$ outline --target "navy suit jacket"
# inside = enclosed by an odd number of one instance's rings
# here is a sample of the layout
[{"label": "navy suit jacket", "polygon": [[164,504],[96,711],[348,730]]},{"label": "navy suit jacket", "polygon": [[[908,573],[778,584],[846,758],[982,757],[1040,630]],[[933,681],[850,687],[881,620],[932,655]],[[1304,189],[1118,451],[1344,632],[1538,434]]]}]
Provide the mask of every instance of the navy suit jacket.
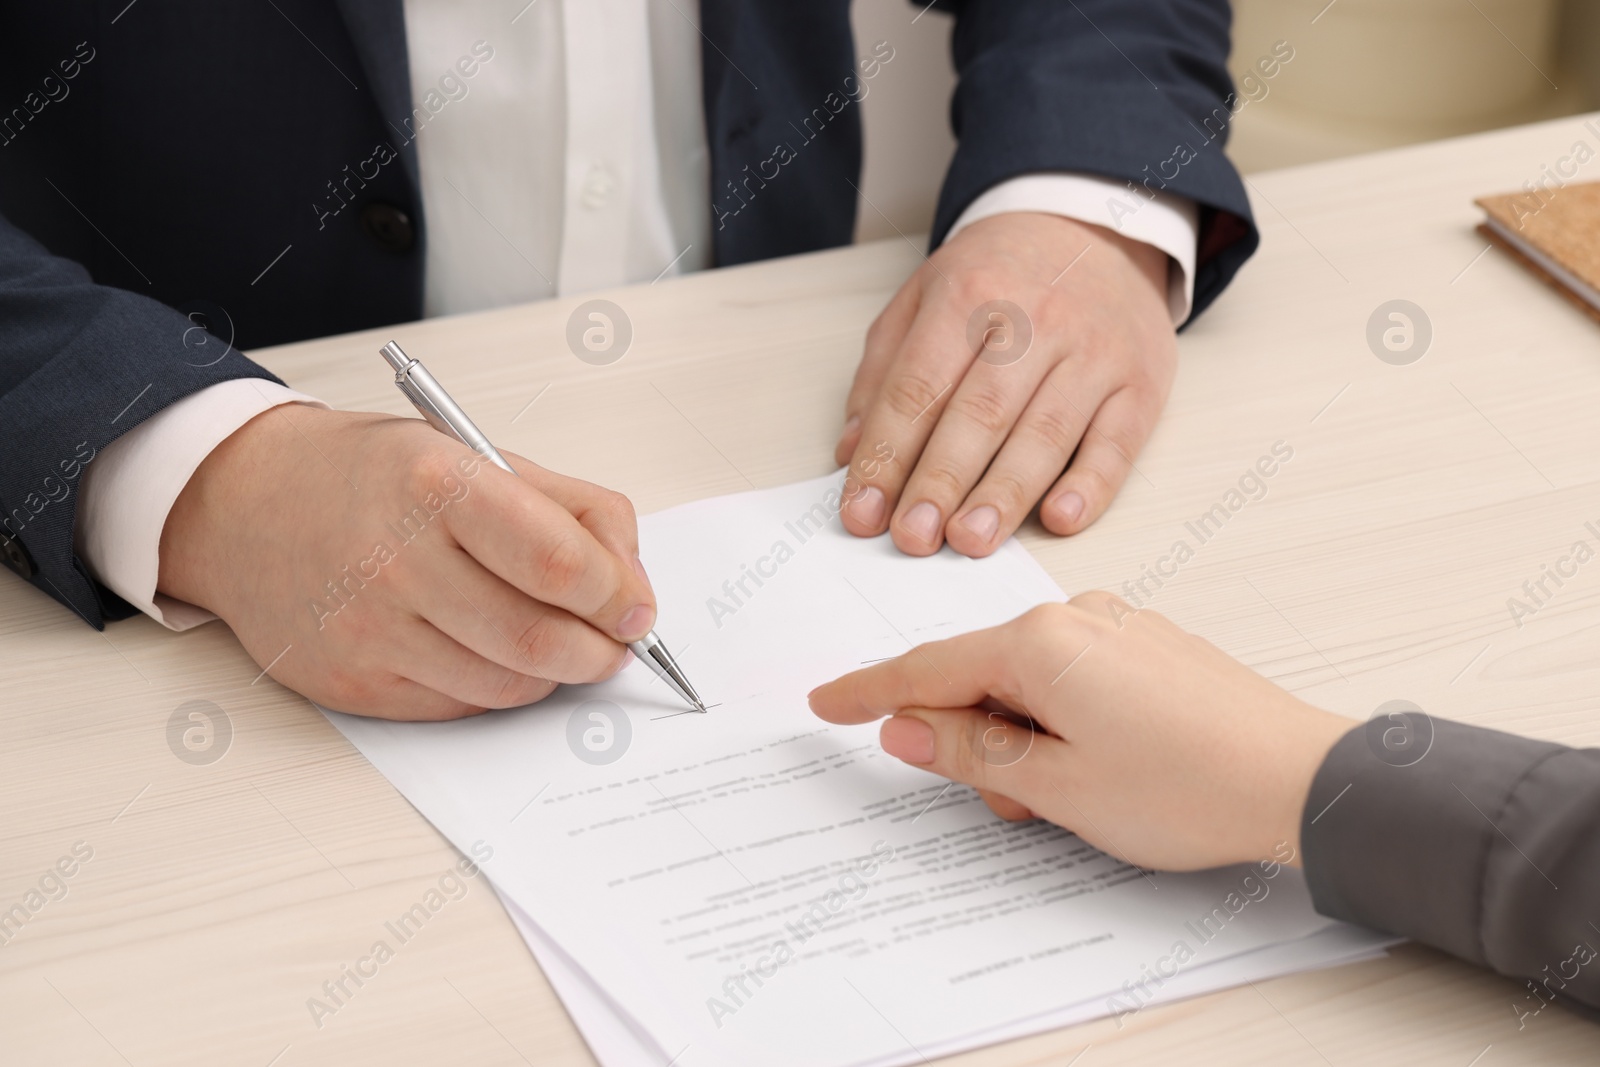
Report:
[{"label": "navy suit jacket", "polygon": [[[0,0],[0,506],[0,561],[97,627],[133,609],[94,580],[72,550],[77,486],[92,457],[120,434],[183,397],[224,379],[271,376],[239,350],[406,321],[421,316],[426,221],[422,216],[401,0],[294,0],[241,4],[199,0],[54,0],[50,4]],[[1230,117],[1228,0],[941,0],[956,20],[953,49],[959,80],[950,111],[959,144],[931,224],[935,245],[967,205],[991,185],[1028,172],[1083,171],[1167,189],[1198,202],[1202,221],[1195,310],[1211,302],[1258,243],[1241,182],[1221,151]],[[845,0],[701,0],[703,89],[711,163],[715,263],[725,265],[847,244],[853,235],[861,151],[858,107],[838,104],[860,75]],[[800,129],[814,134],[770,183],[750,180]],[[1171,164],[1177,145],[1191,149],[1181,168]]]}]

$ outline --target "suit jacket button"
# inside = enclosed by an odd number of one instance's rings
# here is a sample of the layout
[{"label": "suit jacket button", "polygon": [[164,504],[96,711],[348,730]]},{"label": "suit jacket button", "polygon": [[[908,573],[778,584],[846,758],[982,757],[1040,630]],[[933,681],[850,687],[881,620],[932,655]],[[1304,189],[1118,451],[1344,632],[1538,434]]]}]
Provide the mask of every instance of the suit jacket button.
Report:
[{"label": "suit jacket button", "polygon": [[361,220],[364,230],[385,250],[395,253],[402,253],[411,249],[415,243],[415,228],[408,214],[403,210],[393,205],[381,203],[371,203],[362,210]]},{"label": "suit jacket button", "polygon": [[30,554],[20,541],[0,531],[0,561],[24,579],[31,579],[37,571]]}]

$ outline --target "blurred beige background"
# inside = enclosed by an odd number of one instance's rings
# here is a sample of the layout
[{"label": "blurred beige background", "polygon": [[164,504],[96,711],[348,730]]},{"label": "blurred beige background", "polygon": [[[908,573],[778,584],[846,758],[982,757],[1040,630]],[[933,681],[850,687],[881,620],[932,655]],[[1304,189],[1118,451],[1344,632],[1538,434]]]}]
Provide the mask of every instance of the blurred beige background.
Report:
[{"label": "blurred beige background", "polygon": [[[1272,169],[1600,108],[1600,0],[1235,0],[1234,50],[1230,65],[1246,103],[1236,118],[1228,152],[1244,172]],[[923,12],[905,0],[855,0],[853,14],[859,51],[867,52],[875,41],[888,41],[896,51],[862,102],[866,144],[858,240],[921,233],[929,229],[939,184],[954,144],[948,128],[950,19],[933,11]],[[1293,49],[1293,58],[1267,80],[1252,69],[1281,40]]]}]

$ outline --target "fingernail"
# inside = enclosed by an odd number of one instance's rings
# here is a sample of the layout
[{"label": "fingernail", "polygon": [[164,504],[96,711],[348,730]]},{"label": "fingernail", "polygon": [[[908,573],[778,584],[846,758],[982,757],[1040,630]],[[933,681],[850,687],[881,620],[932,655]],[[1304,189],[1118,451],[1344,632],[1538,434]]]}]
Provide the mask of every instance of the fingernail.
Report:
[{"label": "fingernail", "polygon": [[847,506],[858,523],[873,530],[877,530],[882,523],[886,504],[886,499],[882,491],[876,487],[869,487],[855,496]]},{"label": "fingernail", "polygon": [[626,613],[618,625],[619,636],[625,641],[634,641],[646,635],[652,627],[655,614],[654,608],[648,605],[639,605]]},{"label": "fingernail", "polygon": [[887,720],[880,730],[880,745],[886,753],[906,762],[919,765],[928,765],[934,762],[934,732],[928,724],[915,718],[897,716]]},{"label": "fingernail", "polygon": [[640,558],[636,555],[632,561],[633,568],[639,577],[648,584],[649,578]]},{"label": "fingernail", "polygon": [[922,542],[931,544],[936,541],[943,520],[937,507],[929,502],[923,501],[918,503],[905,514],[901,521],[903,528]]},{"label": "fingernail", "polygon": [[1070,491],[1063,494],[1053,502],[1053,508],[1062,519],[1065,525],[1071,526],[1075,524],[1081,516],[1084,510],[1084,500],[1076,491]]},{"label": "fingernail", "polygon": [[999,516],[996,507],[985,505],[975,509],[962,518],[961,522],[963,526],[985,543],[990,542],[996,534],[999,524]]}]

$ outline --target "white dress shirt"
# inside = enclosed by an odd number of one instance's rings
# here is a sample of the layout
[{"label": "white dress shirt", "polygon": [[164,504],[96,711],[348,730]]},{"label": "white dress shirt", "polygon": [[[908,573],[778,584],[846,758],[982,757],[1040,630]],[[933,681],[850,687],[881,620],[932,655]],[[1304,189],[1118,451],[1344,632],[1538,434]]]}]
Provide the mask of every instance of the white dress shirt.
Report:
[{"label": "white dress shirt", "polygon": [[[426,234],[424,312],[434,317],[644,281],[707,267],[711,262],[709,156],[702,103],[697,5],[684,0],[535,0],[508,24],[504,0],[405,0],[404,11]],[[185,629],[215,616],[157,593],[160,536],[174,500],[210,450],[250,419],[284,402],[321,403],[290,389],[255,378],[216,384],[170,406],[106,446],[85,474],[76,525],[76,550],[98,579],[140,610],[172,629]],[[1041,173],[1006,181],[978,197],[957,220],[950,235],[983,218],[1014,210],[1052,213],[1106,226],[1164,251],[1170,258],[1168,303],[1175,325],[1187,319],[1191,307],[1198,228],[1194,203],[1165,193],[1118,219],[1110,204],[1129,200],[1123,183],[1087,175]]]}]

